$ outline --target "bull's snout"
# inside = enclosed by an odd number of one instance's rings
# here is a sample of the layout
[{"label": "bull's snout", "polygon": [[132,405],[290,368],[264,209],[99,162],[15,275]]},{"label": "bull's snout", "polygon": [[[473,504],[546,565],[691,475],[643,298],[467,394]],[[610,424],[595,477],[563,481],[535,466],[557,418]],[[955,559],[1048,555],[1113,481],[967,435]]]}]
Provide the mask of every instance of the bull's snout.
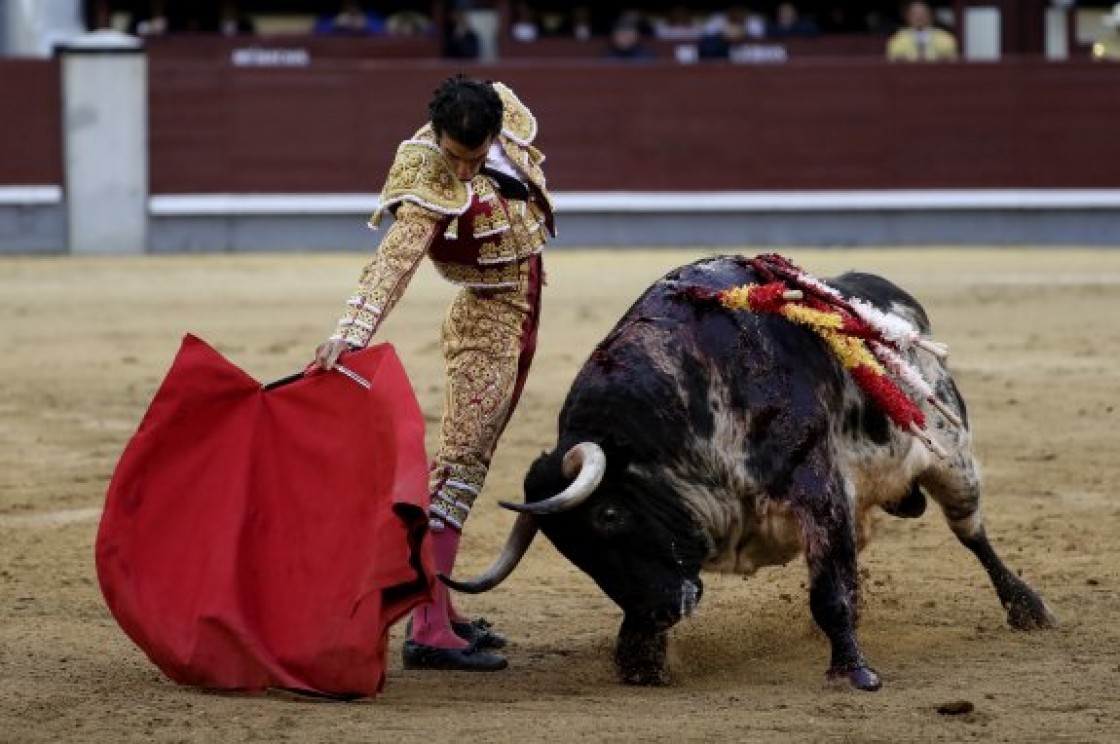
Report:
[{"label": "bull's snout", "polygon": [[646,605],[644,608],[632,607],[626,613],[636,618],[642,618],[647,626],[652,630],[663,631],[670,629],[683,619],[690,616],[698,606],[703,593],[702,584],[698,578],[694,580],[684,579],[680,585],[664,593],[655,603]]}]

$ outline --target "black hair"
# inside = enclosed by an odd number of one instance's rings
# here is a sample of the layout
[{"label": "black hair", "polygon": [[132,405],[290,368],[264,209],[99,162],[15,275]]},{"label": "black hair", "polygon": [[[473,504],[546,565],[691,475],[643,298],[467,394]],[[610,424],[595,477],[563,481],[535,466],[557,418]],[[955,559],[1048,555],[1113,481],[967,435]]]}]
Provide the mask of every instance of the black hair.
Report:
[{"label": "black hair", "polygon": [[480,147],[488,138],[497,136],[501,130],[503,106],[499,96],[489,81],[472,80],[462,75],[457,75],[446,80],[435,90],[429,106],[429,113],[432,125],[437,137],[445,134],[465,147],[472,148]]}]

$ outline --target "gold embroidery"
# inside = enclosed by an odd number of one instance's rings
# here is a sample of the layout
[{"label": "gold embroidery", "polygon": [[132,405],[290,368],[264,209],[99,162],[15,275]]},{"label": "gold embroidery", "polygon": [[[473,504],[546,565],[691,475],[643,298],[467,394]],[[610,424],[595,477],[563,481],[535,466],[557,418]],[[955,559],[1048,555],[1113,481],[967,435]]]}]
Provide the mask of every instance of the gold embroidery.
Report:
[{"label": "gold embroidery", "polygon": [[402,202],[411,202],[443,214],[461,214],[469,207],[471,199],[470,189],[456,177],[450,166],[434,144],[423,141],[407,141],[400,145],[380,196],[380,211],[391,207]]},{"label": "gold embroidery", "polygon": [[471,183],[479,202],[486,204],[489,208],[489,214],[481,210],[471,210],[470,217],[473,223],[472,236],[476,238],[483,237],[488,233],[492,233],[510,228],[509,222],[502,207],[502,202],[490,178],[480,175],[474,178]]},{"label": "gold embroidery", "polygon": [[[473,287],[509,286],[513,280],[511,272],[498,269],[497,265],[519,262],[539,251],[547,238],[539,228],[542,212],[541,207],[520,201],[507,201],[496,194],[488,177],[478,176],[472,182],[479,202],[492,195],[493,201],[481,208],[478,204],[458,219],[460,231],[470,224],[471,234],[455,233],[458,241],[453,249],[456,259],[449,262],[449,252],[443,249],[433,251],[433,260],[440,274],[451,282]],[[444,234],[444,240],[450,240],[450,230]],[[478,266],[467,265],[468,261]]]},{"label": "gold embroidery", "polygon": [[339,323],[334,336],[354,345],[364,346],[368,344],[378,326],[397,303],[440,227],[443,220],[440,216],[420,207],[407,203],[398,208],[396,220],[386,233],[374,258],[363,270],[358,288]]},{"label": "gold embroidery", "polygon": [[[460,529],[485,481],[493,450],[513,408],[524,335],[534,312],[530,257],[539,252],[547,237],[538,226],[553,214],[541,165],[544,156],[529,143],[536,137],[537,123],[529,111],[505,85],[494,84],[503,102],[503,129],[499,141],[508,157],[544,198],[537,203],[510,202],[499,196],[489,179],[479,176],[469,187],[458,180],[437,146],[430,124],[417,131],[412,140],[401,144],[381,195],[382,209],[396,206],[396,221],[386,234],[376,256],[364,270],[359,287],[340,322],[336,337],[364,346],[396,304],[424,254],[450,255],[473,264],[449,263],[432,258],[438,272],[451,282],[464,286],[450,306],[441,335],[447,382],[440,447],[434,459],[431,477],[432,515]],[[474,192],[489,207],[467,216]],[[446,252],[440,240],[453,241]]]},{"label": "gold embroidery", "polygon": [[537,133],[537,121],[531,112],[518,98],[511,89],[502,83],[496,82],[492,84],[502,101],[503,107],[503,120],[502,125],[503,133],[507,136],[521,144],[529,144],[534,140]]},{"label": "gold embroidery", "polygon": [[494,236],[490,239],[482,242],[479,249],[478,264],[490,264],[507,262],[517,260],[518,254],[519,242],[512,231],[507,230]]},{"label": "gold embroidery", "polygon": [[476,238],[483,238],[493,234],[509,230],[510,224],[503,211],[497,206],[490,214],[479,213],[473,216],[473,236]]},{"label": "gold embroidery", "polygon": [[515,262],[483,267],[432,261],[442,277],[453,283],[474,288],[490,288],[517,287],[519,279],[519,264]]},{"label": "gold embroidery", "polygon": [[446,363],[445,407],[441,423],[441,445],[435,457],[431,477],[433,496],[431,511],[460,529],[482,487],[497,440],[511,412],[513,391],[516,384],[525,322],[532,310],[529,298],[529,269],[526,263],[516,268],[517,290],[486,295],[464,290],[457,295],[449,309],[441,335],[441,344]]}]

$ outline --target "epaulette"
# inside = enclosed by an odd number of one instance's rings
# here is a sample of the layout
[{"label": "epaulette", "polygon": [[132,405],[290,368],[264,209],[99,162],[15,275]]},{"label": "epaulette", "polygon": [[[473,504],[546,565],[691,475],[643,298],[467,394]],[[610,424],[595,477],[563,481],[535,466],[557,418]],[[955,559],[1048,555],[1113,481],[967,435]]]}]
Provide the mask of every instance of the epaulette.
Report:
[{"label": "epaulette", "polygon": [[503,105],[503,112],[502,133],[508,138],[521,145],[530,145],[537,135],[537,121],[531,112],[517,97],[509,87],[499,82],[493,82],[492,86],[501,98]]},{"label": "epaulette", "polygon": [[420,136],[400,143],[380,196],[380,204],[370,221],[371,227],[377,227],[383,212],[405,201],[410,202],[442,215],[452,216],[461,214],[469,208],[472,196],[469,186],[458,179],[435,143],[428,138]]}]

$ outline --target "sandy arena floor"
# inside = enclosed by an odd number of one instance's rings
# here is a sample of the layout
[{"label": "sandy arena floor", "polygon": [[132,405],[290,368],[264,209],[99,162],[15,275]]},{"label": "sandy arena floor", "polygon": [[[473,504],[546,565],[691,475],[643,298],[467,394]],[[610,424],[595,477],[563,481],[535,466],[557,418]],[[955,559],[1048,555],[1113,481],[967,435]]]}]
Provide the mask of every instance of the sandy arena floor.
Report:
[{"label": "sandy arena floor", "polygon": [[[300,368],[332,325],[364,259],[358,256],[119,259],[0,259],[0,742],[460,741],[906,741],[1120,742],[1120,506],[1110,485],[1120,479],[1120,251],[905,251],[788,251],[793,259],[820,276],[851,268],[877,271],[899,282],[926,304],[938,338],[951,344],[953,368],[969,406],[986,478],[986,522],[998,551],[1046,598],[1062,622],[1058,630],[1033,634],[1012,632],[980,566],[954,539],[935,508],[918,521],[880,519],[876,539],[861,557],[864,580],[862,642],[886,686],[875,695],[823,684],[828,648],[810,618],[801,561],[751,577],[708,576],[705,602],[674,635],[674,686],[640,690],[615,683],[610,657],[620,612],[542,539],[505,586],[461,604],[473,614],[485,614],[512,637],[510,671],[489,676],[401,671],[396,628],[387,689],[376,701],[333,705],[278,696],[217,695],[178,687],[165,680],[114,624],[100,597],[91,556],[98,512],[111,471],[186,331],[199,334],[260,380],[275,379]],[[513,520],[495,501],[519,497],[524,467],[552,441],[558,409],[576,369],[621,313],[652,280],[698,253],[552,253],[540,349],[524,398],[497,456],[486,493],[467,530],[460,574],[487,565]],[[441,405],[441,367],[435,335],[451,290],[426,266],[380,337],[397,345],[430,423]],[[974,705],[967,715],[942,715],[937,707],[964,699]]]}]

